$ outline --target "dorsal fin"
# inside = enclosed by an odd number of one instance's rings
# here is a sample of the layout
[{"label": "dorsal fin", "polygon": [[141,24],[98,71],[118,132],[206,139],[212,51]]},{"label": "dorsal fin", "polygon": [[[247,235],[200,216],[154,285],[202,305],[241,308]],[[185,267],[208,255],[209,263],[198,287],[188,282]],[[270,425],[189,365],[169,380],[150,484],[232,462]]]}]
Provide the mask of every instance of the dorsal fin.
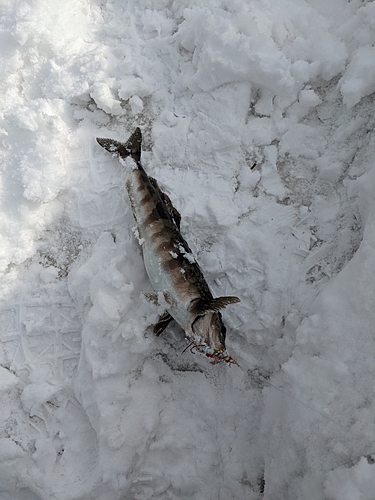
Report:
[{"label": "dorsal fin", "polygon": [[125,160],[129,155],[134,159],[138,166],[140,166],[142,136],[141,131],[138,126],[128,140],[124,143],[108,138],[98,138],[96,139],[99,144],[100,145],[114,156],[119,157]]},{"label": "dorsal fin", "polygon": [[228,305],[240,302],[240,298],[233,296],[227,296],[225,297],[221,297],[209,299],[206,300],[201,298],[193,299],[190,304],[188,310],[193,313],[198,315],[202,315],[208,312],[217,312],[224,308]]},{"label": "dorsal fin", "polygon": [[172,202],[167,194],[166,194],[161,190],[159,185],[157,181],[153,177],[149,177],[149,179],[152,185],[158,192],[167,209],[169,214],[174,222],[177,228],[180,229],[181,216],[177,209],[173,206]]},{"label": "dorsal fin", "polygon": [[180,230],[181,216],[179,212],[174,206],[168,195],[163,192],[161,192],[162,194],[163,200],[176,225],[179,230]]}]

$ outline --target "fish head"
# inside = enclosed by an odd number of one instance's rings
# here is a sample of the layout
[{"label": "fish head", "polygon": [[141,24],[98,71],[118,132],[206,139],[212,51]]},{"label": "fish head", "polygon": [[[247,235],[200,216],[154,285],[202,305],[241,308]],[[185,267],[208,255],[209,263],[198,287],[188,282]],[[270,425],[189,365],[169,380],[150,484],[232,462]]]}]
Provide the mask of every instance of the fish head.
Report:
[{"label": "fish head", "polygon": [[197,316],[192,325],[193,339],[195,344],[210,347],[214,350],[220,352],[225,352],[226,327],[224,326],[220,312],[208,312],[205,314]]},{"label": "fish head", "polygon": [[240,302],[239,298],[230,296],[228,297],[210,298],[206,300],[199,297],[192,300],[189,307],[189,311],[195,315],[195,318],[191,325],[189,338],[191,339],[193,346],[191,350],[196,350],[204,354],[211,359],[212,363],[218,363],[224,361],[230,364],[237,364],[235,360],[228,355],[226,351],[225,341],[226,337],[226,328],[222,320],[220,310],[230,304]]},{"label": "fish head", "polygon": [[226,333],[226,328],[222,321],[221,312],[211,312],[197,317],[194,321],[191,328],[193,333],[192,340],[191,352],[197,351],[203,354],[209,358],[213,364],[224,362],[237,365],[237,363],[226,351],[225,343]]}]

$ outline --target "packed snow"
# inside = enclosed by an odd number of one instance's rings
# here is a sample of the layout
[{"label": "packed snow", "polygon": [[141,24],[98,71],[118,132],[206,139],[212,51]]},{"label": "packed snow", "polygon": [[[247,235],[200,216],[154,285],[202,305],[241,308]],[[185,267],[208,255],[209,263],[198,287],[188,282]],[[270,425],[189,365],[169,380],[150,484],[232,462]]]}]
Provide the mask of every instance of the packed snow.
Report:
[{"label": "packed snow", "polygon": [[[190,500],[375,500],[375,156],[375,2],[358,0],[205,0],[1,0],[0,225],[0,500]],[[128,166],[109,156],[94,140],[99,136],[125,141],[137,125],[143,130],[143,167],[156,179],[182,215],[181,230],[215,295],[238,295],[242,301],[224,310],[228,351],[240,366],[212,365],[206,357],[189,352],[182,330],[174,324],[158,338],[151,331],[162,309],[145,298],[152,290],[145,271],[124,184]]]}]

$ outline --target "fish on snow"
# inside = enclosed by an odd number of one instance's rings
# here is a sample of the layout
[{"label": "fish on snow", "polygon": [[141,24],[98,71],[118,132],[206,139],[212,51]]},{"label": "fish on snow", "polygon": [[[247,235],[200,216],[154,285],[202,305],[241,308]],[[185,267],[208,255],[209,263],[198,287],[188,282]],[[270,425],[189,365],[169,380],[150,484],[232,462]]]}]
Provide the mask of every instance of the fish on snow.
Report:
[{"label": "fish on snow", "polygon": [[204,354],[215,363],[219,362],[236,363],[234,359],[227,354],[225,342],[226,332],[220,311],[228,305],[241,301],[238,297],[230,296],[214,298],[199,266],[195,260],[187,243],[180,232],[180,223],[181,217],[168,196],[162,192],[156,180],[148,176],[141,164],[141,151],[142,135],[140,129],[137,128],[126,143],[107,138],[96,138],[97,142],[114,156],[123,159],[130,157],[135,161],[134,168],[127,173],[126,186],[137,225],[143,253],[144,264],[155,294],[145,294],[152,300],[157,300],[161,292],[166,304],[166,311],[159,319],[153,330],[156,335],[160,335],[172,320],[176,321],[185,332],[187,338],[190,342],[191,351],[195,350]]}]

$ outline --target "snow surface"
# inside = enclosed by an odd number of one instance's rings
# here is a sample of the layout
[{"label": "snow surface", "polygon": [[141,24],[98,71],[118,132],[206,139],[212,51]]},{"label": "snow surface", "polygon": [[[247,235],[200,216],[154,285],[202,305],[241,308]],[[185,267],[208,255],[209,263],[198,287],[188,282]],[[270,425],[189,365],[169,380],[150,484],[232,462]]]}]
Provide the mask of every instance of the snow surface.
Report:
[{"label": "snow surface", "polygon": [[[133,500],[140,499],[243,500],[373,500],[375,496],[375,174],[374,163],[375,1],[343,0],[206,0],[1,0],[0,24],[1,81],[0,254],[0,500]],[[228,329],[227,346],[240,367],[212,366],[205,357],[184,352],[187,343],[177,325],[156,339],[150,328],[161,312],[141,294],[150,291],[124,186],[124,168],[95,143],[97,135],[125,140],[138,125],[144,133],[144,166],[168,193],[182,216],[182,230],[216,295],[238,295],[242,301],[222,313]]]}]

